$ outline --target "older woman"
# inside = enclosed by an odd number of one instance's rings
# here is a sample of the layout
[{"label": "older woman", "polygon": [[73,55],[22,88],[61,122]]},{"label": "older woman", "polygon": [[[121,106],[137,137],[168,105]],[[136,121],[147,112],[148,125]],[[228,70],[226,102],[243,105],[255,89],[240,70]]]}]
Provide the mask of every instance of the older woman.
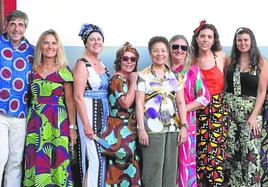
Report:
[{"label": "older woman", "polygon": [[267,156],[264,154],[267,150],[267,145],[261,151],[261,143],[262,139],[260,135],[267,136],[265,129],[262,128],[262,117],[261,113],[266,94],[268,75],[267,77],[268,65],[266,59],[262,57],[259,51],[254,34],[249,28],[242,27],[237,29],[233,41],[233,45],[227,73],[227,87],[225,96],[228,109],[230,110],[231,122],[228,139],[228,150],[227,165],[229,181],[229,185],[234,186],[268,186],[267,177],[267,162],[261,169],[261,159],[263,159]]},{"label": "older woman", "polygon": [[69,156],[69,137],[71,137],[71,142],[73,145],[76,141],[75,106],[73,98],[72,83],[73,79],[71,71],[66,66],[67,61],[66,61],[63,48],[58,35],[54,30],[47,30],[39,37],[36,48],[33,64],[33,70],[30,76],[31,96],[31,104],[27,118],[27,133],[26,137],[25,162],[26,166],[24,182],[24,186],[73,186],[71,172]]},{"label": "older woman", "polygon": [[[178,145],[185,142],[187,138],[187,126],[185,104],[183,93],[182,85],[179,85],[175,75],[171,71],[166,64],[168,62],[169,52],[169,43],[165,37],[157,36],[150,39],[148,46],[152,62],[152,65],[142,70],[139,74],[137,83],[136,100],[136,113],[137,117],[139,141],[143,148],[141,148],[143,161],[142,180],[145,187],[157,187],[168,186],[172,187],[176,186],[177,163]],[[179,110],[180,120],[178,118],[178,112]]]},{"label": "older woman", "polygon": [[191,64],[192,57],[191,50],[188,43],[187,39],[182,35],[174,35],[170,40],[169,44],[170,46],[171,68],[174,73],[179,76],[179,78],[183,80],[184,88],[184,97],[186,105],[188,127],[188,138],[186,142],[179,145],[178,162],[179,162],[178,179],[178,187],[193,187],[197,186],[196,171],[196,110],[205,107],[209,103],[210,97],[209,92],[204,83],[202,75],[199,68],[196,64]]},{"label": "older woman", "polygon": [[100,145],[93,140],[94,135],[100,136],[104,128],[105,128],[108,114],[108,83],[109,77],[108,72],[104,65],[99,58],[99,55],[103,47],[104,37],[102,30],[98,26],[91,24],[84,24],[81,29],[79,35],[84,42],[85,50],[84,56],[77,60],[74,69],[74,96],[78,114],[78,121],[79,133],[81,141],[82,166],[83,176],[83,186],[90,186],[99,187],[105,185],[105,157],[102,156],[100,152]]},{"label": "older woman", "polygon": [[134,109],[135,101],[135,89],[137,77],[136,71],[137,69],[137,64],[139,57],[138,51],[127,41],[116,53],[115,65],[116,73],[111,77],[109,85],[109,94],[110,114],[108,118],[107,128],[102,135],[103,138],[113,146],[104,153],[108,155],[107,160],[107,167],[106,182],[107,186],[141,186],[139,163],[139,158],[137,154],[136,145],[137,132],[136,131],[136,121],[134,117],[135,107]]},{"label": "older woman", "polygon": [[228,114],[225,109],[222,94],[224,87],[224,69],[227,63],[226,56],[221,47],[217,30],[214,25],[206,23],[204,19],[195,30],[192,39],[192,46],[194,58],[194,62],[199,66],[204,77],[205,82],[209,90],[211,96],[211,100],[207,107],[198,111],[197,143],[197,172],[198,186],[222,186],[224,182],[224,174],[223,170],[224,166],[224,161],[226,157],[227,130],[228,128]]}]

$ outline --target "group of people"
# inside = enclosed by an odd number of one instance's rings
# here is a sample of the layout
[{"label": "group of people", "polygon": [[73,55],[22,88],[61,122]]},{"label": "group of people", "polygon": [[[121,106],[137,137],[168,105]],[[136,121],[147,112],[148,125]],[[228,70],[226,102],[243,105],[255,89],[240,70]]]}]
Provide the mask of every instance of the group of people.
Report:
[{"label": "group of people", "polygon": [[[249,28],[241,27],[235,32],[230,58],[223,52],[217,28],[203,20],[195,30],[190,44],[183,35],[175,35],[168,41],[164,36],[153,36],[148,43],[151,64],[141,71],[137,71],[139,56],[138,50],[127,41],[116,53],[114,63],[115,73],[111,76],[100,57],[104,42],[104,32],[95,24],[84,24],[79,33],[84,45],[85,53],[77,60],[72,71],[68,66],[63,46],[57,33],[51,29],[42,33],[35,47],[29,43],[24,36],[28,23],[27,15],[18,9],[7,16],[5,32],[0,35],[0,180],[5,187],[24,186],[74,186],[101,187],[105,186],[118,187],[139,186],[150,187],[165,187],[268,186],[268,128],[267,121],[268,115],[267,76],[268,62],[259,51],[254,34]],[[71,165],[71,155],[75,150],[78,157],[77,161],[81,167],[75,173]],[[81,175],[81,184],[75,184],[74,175]],[[79,149],[73,149],[78,144]]]}]

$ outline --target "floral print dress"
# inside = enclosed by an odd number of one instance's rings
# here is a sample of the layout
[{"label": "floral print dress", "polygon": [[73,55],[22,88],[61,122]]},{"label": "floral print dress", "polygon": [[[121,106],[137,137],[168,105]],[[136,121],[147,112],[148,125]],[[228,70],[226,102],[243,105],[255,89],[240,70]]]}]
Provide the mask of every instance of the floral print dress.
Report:
[{"label": "floral print dress", "polygon": [[[256,70],[252,72],[241,72],[238,64],[234,69],[227,72],[227,79],[228,85],[227,90],[225,94],[226,105],[230,115],[230,128],[228,134],[227,152],[226,173],[226,178],[229,185],[234,186],[260,186],[261,180],[261,176],[263,173],[261,166],[261,143],[262,139],[261,136],[254,136],[247,122],[247,121],[253,110],[256,100],[256,96],[258,81],[258,77],[256,73]],[[262,125],[262,115],[257,115],[257,122],[259,127],[263,132]],[[251,90],[245,89],[251,82],[250,89]],[[255,95],[249,94],[252,89]]]}]

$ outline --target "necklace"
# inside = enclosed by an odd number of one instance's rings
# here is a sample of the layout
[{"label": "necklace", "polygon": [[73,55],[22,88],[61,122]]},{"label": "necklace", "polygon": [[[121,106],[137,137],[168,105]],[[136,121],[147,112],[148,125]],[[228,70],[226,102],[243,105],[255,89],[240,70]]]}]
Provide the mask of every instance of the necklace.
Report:
[{"label": "necklace", "polygon": [[98,62],[99,64],[99,59],[98,58],[94,58],[90,56],[89,57],[90,61],[93,65],[97,65]]},{"label": "necklace", "polygon": [[56,65],[53,64],[51,65],[44,65],[43,68],[43,72],[47,73],[49,69],[50,69]]}]

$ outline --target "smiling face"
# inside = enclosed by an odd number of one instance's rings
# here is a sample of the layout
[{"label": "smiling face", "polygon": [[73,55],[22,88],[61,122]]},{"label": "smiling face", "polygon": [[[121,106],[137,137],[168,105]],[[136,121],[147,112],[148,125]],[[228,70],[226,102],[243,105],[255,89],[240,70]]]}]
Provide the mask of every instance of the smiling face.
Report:
[{"label": "smiling face", "polygon": [[176,40],[172,43],[170,51],[171,51],[171,58],[172,62],[183,62],[185,60],[187,53],[187,49],[188,47],[186,41],[182,39],[177,39],[179,40]]},{"label": "smiling face", "polygon": [[20,42],[23,37],[26,30],[26,26],[24,20],[21,18],[15,18],[17,19],[10,20],[7,25],[6,32],[7,30],[7,34],[11,41],[14,46],[17,46]]},{"label": "smiling face", "polygon": [[161,42],[157,42],[152,45],[152,48],[150,54],[153,64],[157,66],[162,66],[166,64],[168,60],[168,49],[165,43]]},{"label": "smiling face", "polygon": [[212,50],[211,49],[211,48],[214,43],[214,34],[213,30],[212,30],[208,28],[201,30],[197,38],[196,39],[197,45],[198,43],[199,50],[204,51]]},{"label": "smiling face", "polygon": [[236,44],[237,48],[241,53],[245,53],[249,51],[251,46],[251,39],[249,34],[245,33],[241,34],[238,34],[236,37]]},{"label": "smiling face", "polygon": [[41,44],[41,51],[44,58],[55,58],[57,54],[58,46],[55,36],[51,34],[46,35],[43,39],[43,40]]},{"label": "smiling face", "polygon": [[96,32],[91,33],[88,37],[87,40],[87,41],[85,45],[86,47],[91,53],[96,54],[98,55],[101,51],[103,47],[103,39],[100,33]]},{"label": "smiling face", "polygon": [[137,59],[137,58],[133,52],[127,51],[121,56],[120,65],[120,69],[124,74],[128,74],[134,71],[135,67],[136,67]]}]

